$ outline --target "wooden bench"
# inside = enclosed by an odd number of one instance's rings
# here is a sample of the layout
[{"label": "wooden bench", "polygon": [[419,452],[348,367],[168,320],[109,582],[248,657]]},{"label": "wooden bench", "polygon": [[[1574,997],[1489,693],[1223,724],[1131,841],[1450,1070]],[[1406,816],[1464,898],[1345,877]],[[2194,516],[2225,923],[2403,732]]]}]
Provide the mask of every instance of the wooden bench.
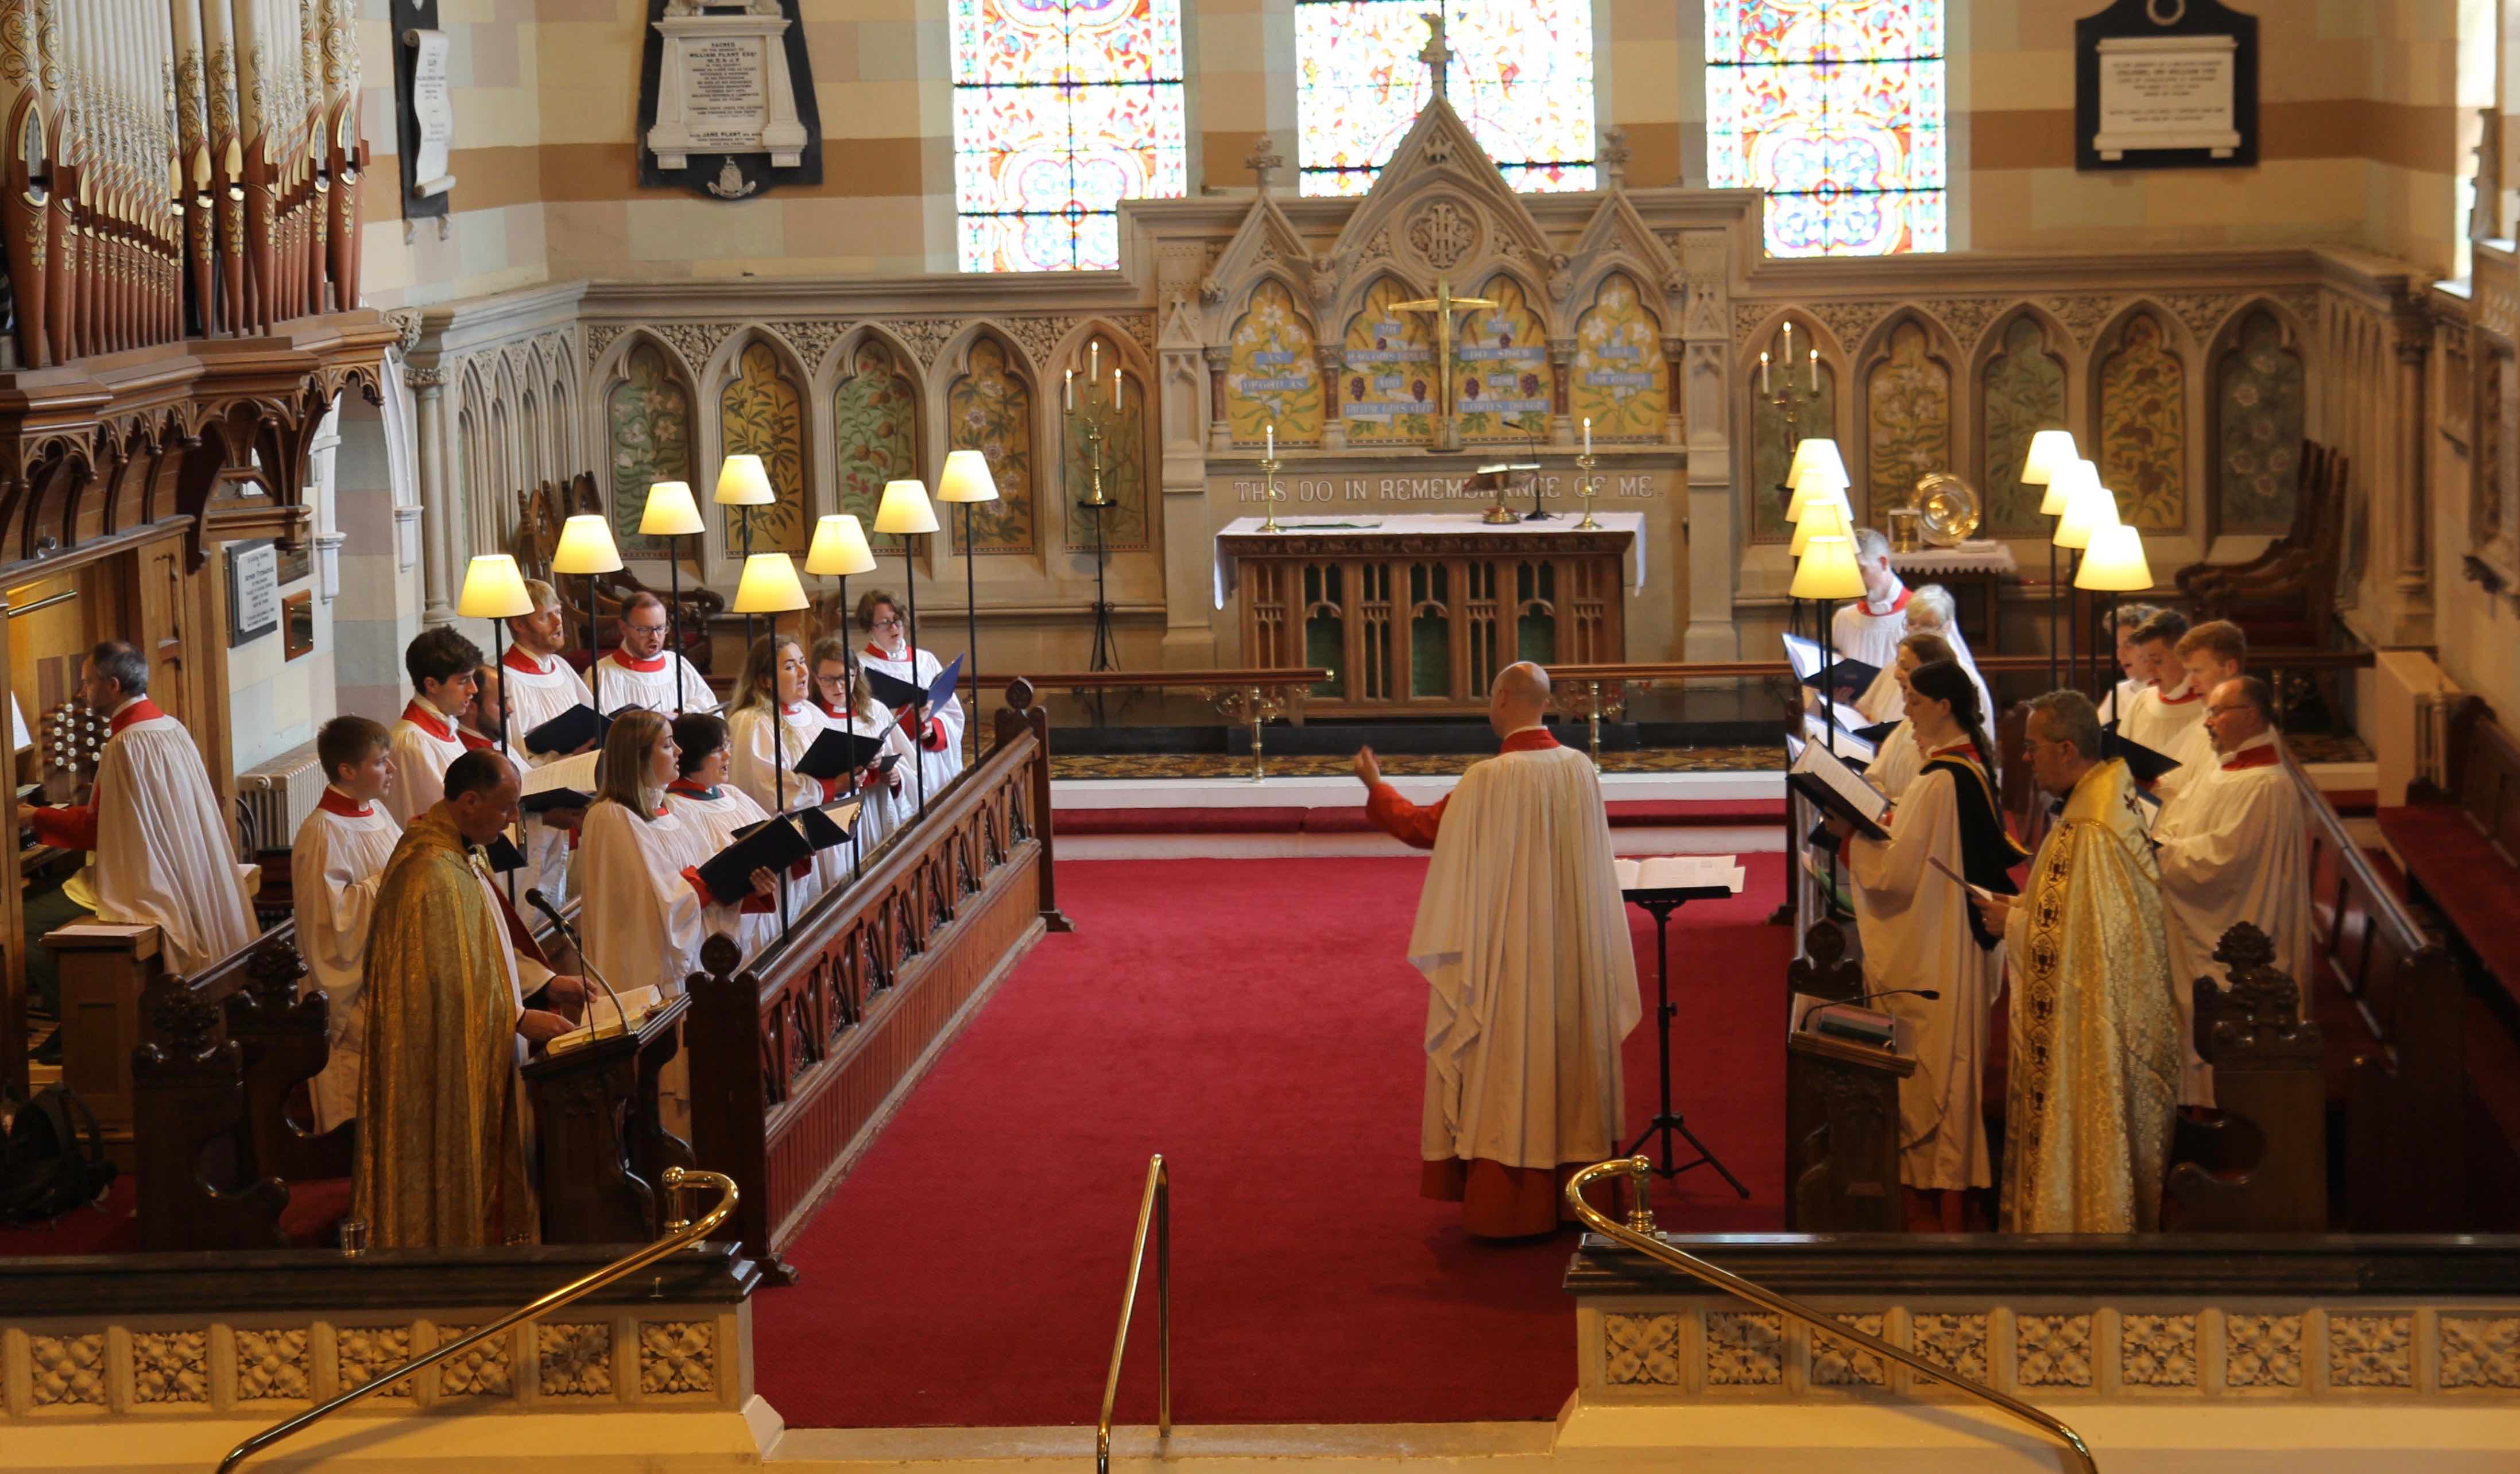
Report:
[{"label": "wooden bench", "polygon": [[2453,716],[2448,734],[2446,782],[2410,786],[2408,804],[2377,811],[2378,826],[2402,864],[2411,894],[2438,912],[2484,973],[2520,1002],[2520,749],[2481,700],[2471,699]]}]

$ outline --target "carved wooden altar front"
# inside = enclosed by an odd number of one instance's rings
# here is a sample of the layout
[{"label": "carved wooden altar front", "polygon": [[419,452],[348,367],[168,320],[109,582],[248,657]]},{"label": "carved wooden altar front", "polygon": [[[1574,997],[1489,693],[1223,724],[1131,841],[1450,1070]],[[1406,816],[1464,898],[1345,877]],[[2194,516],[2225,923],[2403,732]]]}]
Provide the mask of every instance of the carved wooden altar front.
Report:
[{"label": "carved wooden altar front", "polygon": [[1347,530],[1258,532],[1234,525],[1219,535],[1220,556],[1234,560],[1244,663],[1256,668],[1325,667],[1331,675],[1309,692],[1305,710],[1316,717],[1483,712],[1495,673],[1514,661],[1624,661],[1624,592],[1634,528],[1489,530],[1470,522],[1458,531],[1362,526]]}]

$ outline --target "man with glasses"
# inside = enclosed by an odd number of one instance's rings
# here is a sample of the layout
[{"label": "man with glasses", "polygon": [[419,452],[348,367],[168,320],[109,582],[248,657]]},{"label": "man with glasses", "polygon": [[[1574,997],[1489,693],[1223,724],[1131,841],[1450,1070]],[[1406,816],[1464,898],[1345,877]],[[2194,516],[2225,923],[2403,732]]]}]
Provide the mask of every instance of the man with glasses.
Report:
[{"label": "man with glasses", "polygon": [[2261,928],[2274,945],[2273,966],[2301,984],[2312,961],[2311,895],[2304,808],[2296,780],[2287,770],[2272,717],[2271,689],[2258,677],[2238,676],[2219,682],[2209,692],[2203,720],[2215,761],[2187,783],[2164,810],[2154,834],[2184,1064],[2180,1096],[2182,1105],[2213,1105],[2212,1072],[2195,1050],[2192,1028],[2192,981],[2222,976],[2213,956],[2225,931],[2241,920]]},{"label": "man with glasses", "polygon": [[670,621],[663,601],[653,593],[642,592],[629,597],[620,618],[620,646],[598,663],[594,685],[599,709],[608,715],[634,706],[671,717],[690,712],[717,712],[721,704],[703,677],[679,652],[665,649]]}]

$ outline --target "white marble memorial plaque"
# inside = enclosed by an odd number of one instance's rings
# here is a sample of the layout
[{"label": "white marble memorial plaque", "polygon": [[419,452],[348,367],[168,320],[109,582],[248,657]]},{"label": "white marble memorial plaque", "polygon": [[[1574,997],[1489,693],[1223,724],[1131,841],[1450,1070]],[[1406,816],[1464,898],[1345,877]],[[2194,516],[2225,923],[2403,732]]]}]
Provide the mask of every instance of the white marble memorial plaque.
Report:
[{"label": "white marble memorial plaque", "polygon": [[655,121],[646,140],[661,169],[688,168],[691,154],[768,155],[773,168],[797,167],[808,136],[798,117],[786,35],[790,23],[774,4],[757,3],[742,13],[704,12],[676,0],[654,24],[662,39]]},{"label": "white marble memorial plaque", "polygon": [[419,143],[414,169],[414,194],[424,198],[447,193],[457,181],[447,170],[453,133],[453,114],[448,67],[449,38],[439,30],[406,29],[403,40],[415,51],[410,103],[417,126]]},{"label": "white marble memorial plaque", "polygon": [[2130,151],[2204,149],[2217,157],[2228,157],[2240,147],[2234,85],[2237,38],[2229,35],[2109,37],[2098,43],[2098,120],[2092,146],[2102,159],[2116,161]]}]

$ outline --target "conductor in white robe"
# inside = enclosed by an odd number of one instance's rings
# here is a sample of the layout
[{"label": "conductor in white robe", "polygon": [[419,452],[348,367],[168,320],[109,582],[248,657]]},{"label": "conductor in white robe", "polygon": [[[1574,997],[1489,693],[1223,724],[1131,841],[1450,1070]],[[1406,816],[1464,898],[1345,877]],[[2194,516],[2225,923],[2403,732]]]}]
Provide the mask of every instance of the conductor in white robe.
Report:
[{"label": "conductor in white robe", "polygon": [[390,733],[389,749],[395,782],[382,799],[395,822],[408,827],[414,816],[426,813],[444,797],[443,781],[447,769],[468,750],[461,732],[461,717],[473,698],[483,651],[450,625],[421,631],[406,647],[405,665],[414,692]]},{"label": "conductor in white robe", "polygon": [[665,649],[671,622],[662,599],[644,590],[626,599],[620,615],[620,645],[595,664],[590,684],[598,709],[609,714],[625,707],[637,707],[671,717],[690,711],[716,711],[720,704],[706,681],[679,651]]},{"label": "conductor in white robe", "polygon": [[[929,650],[910,647],[904,616],[897,599],[888,590],[877,589],[860,598],[855,615],[869,639],[861,653],[867,668],[924,688],[942,674],[943,666]],[[907,788],[914,806],[939,793],[962,769],[966,715],[959,692],[933,710],[905,709],[899,714],[920,754],[918,780]]]},{"label": "conductor in white robe", "polygon": [[326,723],[317,736],[318,758],[329,781],[315,808],[298,826],[292,848],[292,900],[298,949],[310,971],[305,987],[327,994],[330,1051],[325,1068],[309,1082],[316,1129],[329,1132],[356,1115],[365,1032],[364,963],[381,875],[403,831],[380,801],[393,782],[386,728],[364,717],[342,716]]},{"label": "conductor in white robe", "polygon": [[2262,680],[2240,676],[2220,684],[2209,694],[2205,720],[2218,759],[2215,768],[2190,782],[2164,809],[2154,834],[2182,1058],[2180,1104],[2209,1106],[2214,1103],[2212,1072],[2197,1053],[2193,1034],[2193,983],[2201,977],[2223,987],[2223,968],[2212,960],[2224,932],[2243,919],[2260,928],[2274,946],[2272,965],[2305,986],[2314,961],[2306,816],[2296,780],[2287,769],[2272,717],[2272,692]]},{"label": "conductor in white robe", "polygon": [[1503,744],[1499,757],[1473,764],[1444,799],[1420,809],[1383,782],[1371,749],[1360,750],[1354,768],[1369,789],[1368,812],[1377,826],[1416,847],[1433,849],[1409,948],[1410,960],[1428,980],[1430,996],[1423,1041],[1427,1060],[1421,1125],[1421,1196],[1462,1203],[1464,1228],[1476,1237],[1519,1237],[1553,1232],[1565,1214],[1562,1185],[1575,1170],[1616,1152],[1623,1135],[1622,1043],[1642,1016],[1634,954],[1597,774],[1585,753],[1559,745],[1541,724],[1552,687],[1546,671],[1526,661],[1500,671],[1491,691],[1488,716]]},{"label": "conductor in white robe", "polygon": [[94,646],[83,663],[79,698],[92,710],[108,714],[110,735],[102,750],[89,805],[36,808],[27,815],[39,842],[93,853],[74,884],[93,900],[95,917],[108,923],[156,925],[170,972],[186,976],[234,954],[257,936],[230,823],[189,732],[148,698],[149,670],[145,656],[131,644],[112,640]]}]

